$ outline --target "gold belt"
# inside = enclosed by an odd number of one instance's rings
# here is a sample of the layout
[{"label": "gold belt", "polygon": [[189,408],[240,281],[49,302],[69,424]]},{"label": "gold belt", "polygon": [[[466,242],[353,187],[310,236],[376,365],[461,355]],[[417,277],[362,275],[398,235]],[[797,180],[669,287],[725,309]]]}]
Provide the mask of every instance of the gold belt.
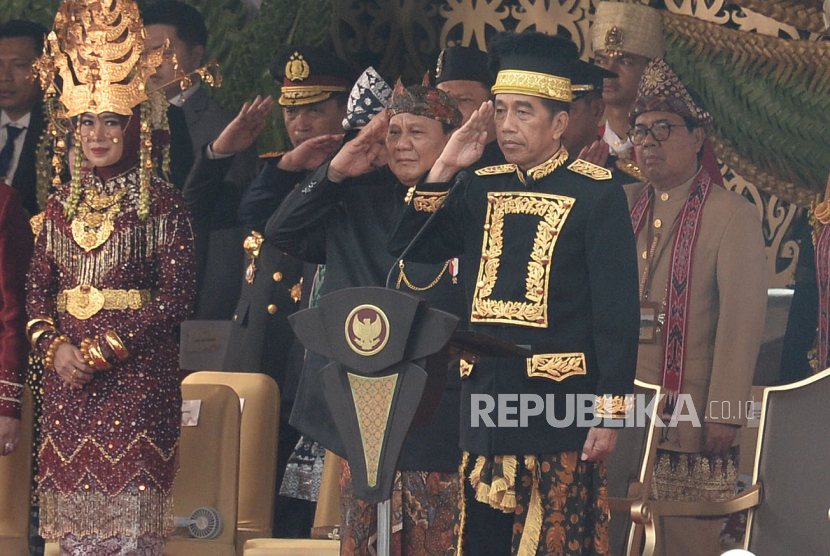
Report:
[{"label": "gold belt", "polygon": [[72,289],[60,292],[57,297],[57,311],[66,312],[81,320],[85,320],[93,316],[102,310],[137,310],[149,305],[154,296],[150,290],[142,290],[132,289],[128,290],[108,289],[100,290],[92,286],[80,285]]}]

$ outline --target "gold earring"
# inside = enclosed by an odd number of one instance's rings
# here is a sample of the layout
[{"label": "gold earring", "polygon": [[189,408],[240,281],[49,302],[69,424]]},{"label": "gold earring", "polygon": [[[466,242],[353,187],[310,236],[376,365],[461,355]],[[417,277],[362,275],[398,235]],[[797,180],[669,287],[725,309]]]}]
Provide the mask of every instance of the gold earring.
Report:
[{"label": "gold earring", "polygon": [[115,144],[119,143],[119,139],[117,137],[113,137],[112,140],[113,143]]}]

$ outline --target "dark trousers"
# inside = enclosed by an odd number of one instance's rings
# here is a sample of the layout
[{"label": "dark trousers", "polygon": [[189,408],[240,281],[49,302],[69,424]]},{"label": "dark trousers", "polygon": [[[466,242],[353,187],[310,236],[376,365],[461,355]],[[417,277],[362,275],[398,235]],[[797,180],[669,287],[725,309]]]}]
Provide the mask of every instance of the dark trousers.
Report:
[{"label": "dark trousers", "polygon": [[468,556],[510,556],[512,549],[512,532],[515,515],[497,510],[488,505],[477,501],[475,497],[475,492],[470,483],[469,476],[475,463],[475,457],[471,456],[463,477],[466,514],[465,528],[463,532],[463,555]]}]

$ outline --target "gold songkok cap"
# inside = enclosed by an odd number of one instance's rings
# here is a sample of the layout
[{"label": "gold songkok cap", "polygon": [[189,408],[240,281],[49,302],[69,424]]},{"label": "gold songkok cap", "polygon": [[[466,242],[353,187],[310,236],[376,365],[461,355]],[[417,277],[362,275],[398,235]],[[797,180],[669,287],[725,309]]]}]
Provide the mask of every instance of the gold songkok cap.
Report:
[{"label": "gold songkok cap", "polygon": [[594,52],[603,51],[612,56],[618,56],[624,53],[644,56],[648,58],[660,57],[664,56],[664,43],[662,27],[662,17],[660,11],[642,4],[613,1],[600,1],[597,7],[592,30],[592,46]]},{"label": "gold songkok cap", "polygon": [[497,71],[495,84],[490,91],[494,94],[503,94],[507,93],[527,95],[563,102],[570,102],[573,98],[571,78],[574,60],[578,59],[578,49],[574,43],[561,37],[532,32],[518,33],[504,33],[496,36],[489,48],[491,70]]},{"label": "gold songkok cap", "polygon": [[85,112],[112,112],[126,116],[131,115],[133,108],[148,99],[145,83],[163,61],[164,50],[145,51],[145,32],[137,4],[130,0],[66,0],[59,8],[42,57],[37,64],[44,90],[48,93],[59,93],[61,101],[67,111],[66,116],[73,117]]}]

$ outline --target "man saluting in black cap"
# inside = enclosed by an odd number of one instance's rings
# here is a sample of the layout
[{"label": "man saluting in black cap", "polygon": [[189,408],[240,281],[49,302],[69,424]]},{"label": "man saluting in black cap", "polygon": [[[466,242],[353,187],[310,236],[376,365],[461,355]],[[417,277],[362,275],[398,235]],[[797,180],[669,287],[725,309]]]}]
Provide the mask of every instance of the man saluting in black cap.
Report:
[{"label": "man saluting in black cap", "polygon": [[[447,93],[455,100],[462,115],[462,125],[467,122],[476,110],[485,102],[492,99],[491,89],[495,80],[494,76],[489,67],[487,54],[477,48],[458,46],[450,46],[441,51],[438,58],[435,77],[436,88]],[[496,141],[495,122],[489,119],[486,130],[487,135],[483,154],[479,160],[473,164],[473,169],[504,163],[504,157]]]},{"label": "man saluting in black cap", "polygon": [[[446,189],[458,171],[478,159],[484,147],[488,120],[495,114],[496,138],[509,164],[480,168],[464,191],[450,192],[432,224],[408,258],[428,262],[461,255],[466,273],[471,328],[532,349],[535,355],[527,359],[484,358],[471,367],[462,365],[462,413],[460,443],[464,452],[464,498],[456,555],[608,555],[607,485],[604,458],[615,448],[615,429],[584,426],[566,416],[567,397],[582,394],[597,400],[592,411],[604,419],[625,417],[627,405],[624,396],[633,390],[638,340],[637,262],[625,195],[606,169],[570,157],[559,141],[568,124],[573,62],[578,58],[575,45],[567,40],[535,33],[499,35],[490,45],[491,64],[498,72],[493,90],[496,104],[486,103],[453,135],[424,183],[418,184],[415,194]],[[405,210],[391,245],[394,251],[405,246],[428,217],[412,203]],[[491,408],[510,406],[516,411],[520,395],[543,401],[547,414],[486,411],[486,398],[494,402]]]}]

